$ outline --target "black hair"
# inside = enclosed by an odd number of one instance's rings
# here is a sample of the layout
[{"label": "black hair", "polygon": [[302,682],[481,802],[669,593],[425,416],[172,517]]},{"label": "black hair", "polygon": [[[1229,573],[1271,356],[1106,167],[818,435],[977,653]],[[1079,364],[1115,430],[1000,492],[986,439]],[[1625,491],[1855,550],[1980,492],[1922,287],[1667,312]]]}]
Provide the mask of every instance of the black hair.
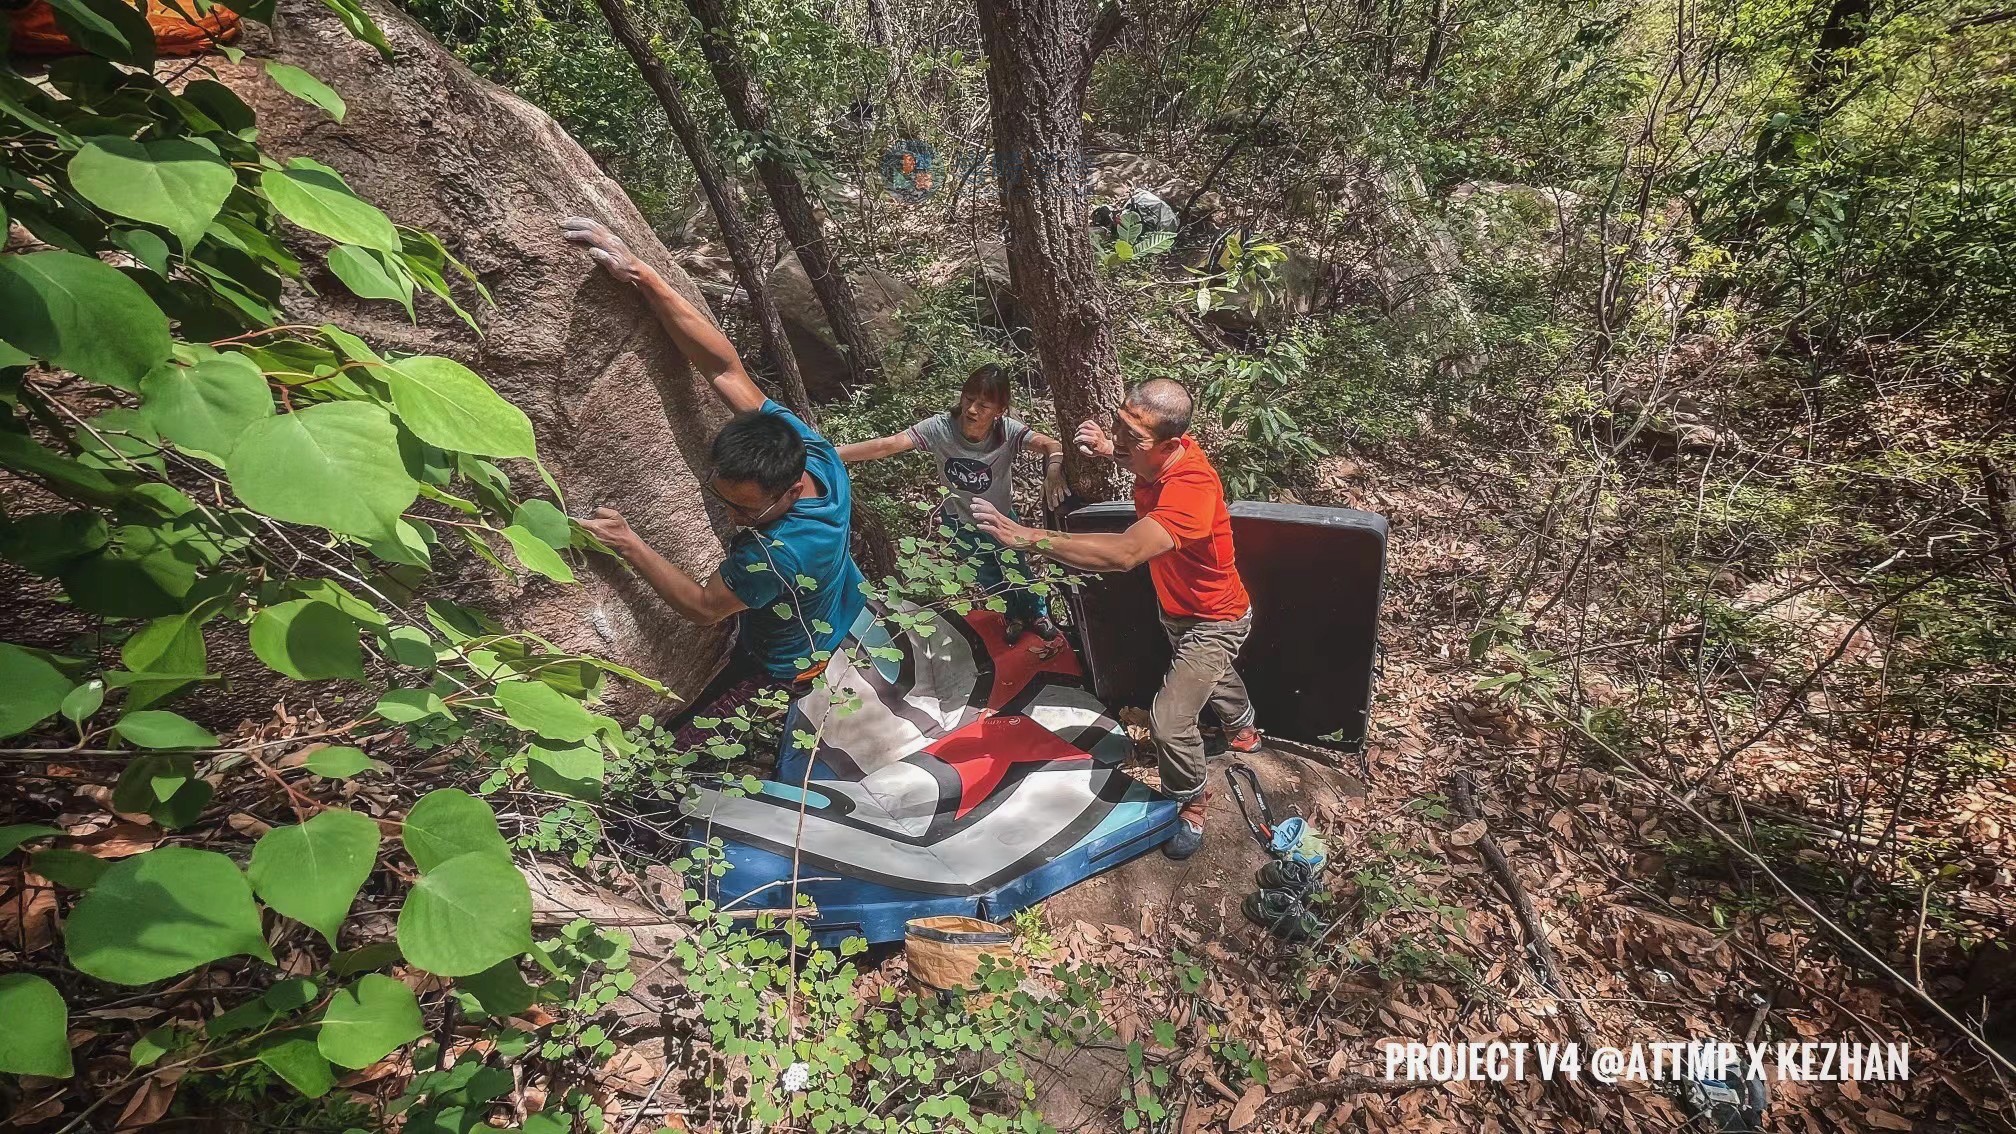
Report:
[{"label": "black hair", "polygon": [[[1011,381],[1006,371],[997,364],[982,364],[969,373],[962,385],[960,398],[944,413],[954,429],[964,407],[966,398],[973,397],[1001,405],[1005,410],[1013,405]],[[996,444],[1005,434],[1005,424],[998,419],[993,427]]]},{"label": "black hair", "polygon": [[1149,423],[1154,440],[1161,443],[1181,436],[1189,430],[1193,409],[1192,396],[1181,383],[1168,378],[1156,378],[1141,382],[1127,393],[1126,404],[1142,412]]},{"label": "black hair", "polygon": [[779,414],[750,411],[736,415],[713,438],[711,453],[715,478],[732,482],[752,482],[768,493],[780,493],[798,481],[807,466],[805,442],[795,428]]},{"label": "black hair", "polygon": [[971,371],[962,385],[961,394],[963,399],[970,396],[1008,407],[1013,403],[1012,388],[1009,376],[999,365],[985,364]]}]

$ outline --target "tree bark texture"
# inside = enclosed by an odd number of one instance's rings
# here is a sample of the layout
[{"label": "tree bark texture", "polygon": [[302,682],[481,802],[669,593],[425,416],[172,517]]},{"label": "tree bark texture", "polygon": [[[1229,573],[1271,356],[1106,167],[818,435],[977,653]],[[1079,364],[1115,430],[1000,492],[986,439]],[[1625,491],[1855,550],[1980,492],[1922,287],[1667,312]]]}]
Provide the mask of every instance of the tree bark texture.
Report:
[{"label": "tree bark texture", "polygon": [[1069,441],[1081,421],[1098,420],[1110,430],[1122,396],[1118,357],[1094,260],[1084,188],[1080,83],[1090,58],[1085,0],[977,0],[983,46],[986,52],[996,177],[1001,197],[1011,280],[1030,324],[1039,361],[1056,403],[1059,435],[1066,439],[1066,476],[1074,493],[1088,502],[1115,497],[1118,476],[1112,462],[1082,456]]},{"label": "tree bark texture", "polygon": [[811,404],[776,305],[754,251],[757,243],[742,214],[731,184],[724,178],[706,140],[659,57],[637,28],[624,0],[596,0],[615,38],[625,49],[656,96],[695,173],[720,228],[733,268],[756,317],[764,351],[776,368],[788,405],[810,421]]},{"label": "tree bark texture", "polygon": [[879,351],[862,322],[838,253],[826,240],[808,196],[796,172],[767,146],[773,139],[767,99],[734,46],[733,21],[721,0],[684,0],[699,26],[701,48],[735,125],[767,147],[756,156],[756,168],[784,232],[809,277],[827,320],[847,357],[852,385],[861,386],[871,382],[883,370]]}]

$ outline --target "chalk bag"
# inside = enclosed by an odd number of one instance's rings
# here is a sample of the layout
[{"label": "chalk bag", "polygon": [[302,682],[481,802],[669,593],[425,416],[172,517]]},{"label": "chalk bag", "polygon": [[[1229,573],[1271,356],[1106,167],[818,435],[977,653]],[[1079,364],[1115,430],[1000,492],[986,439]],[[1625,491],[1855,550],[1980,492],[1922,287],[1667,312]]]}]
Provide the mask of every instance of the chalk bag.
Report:
[{"label": "chalk bag", "polygon": [[1312,873],[1320,871],[1327,861],[1327,847],[1321,837],[1300,817],[1290,817],[1275,825],[1268,847],[1269,852],[1280,859],[1299,863],[1309,868]]}]

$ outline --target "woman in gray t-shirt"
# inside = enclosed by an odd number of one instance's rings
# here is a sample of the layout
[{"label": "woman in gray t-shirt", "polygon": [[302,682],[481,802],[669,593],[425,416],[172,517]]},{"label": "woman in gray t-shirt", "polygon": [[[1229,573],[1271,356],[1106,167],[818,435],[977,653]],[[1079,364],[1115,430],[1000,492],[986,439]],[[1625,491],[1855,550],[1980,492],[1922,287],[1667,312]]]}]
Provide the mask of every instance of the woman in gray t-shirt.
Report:
[{"label": "woman in gray t-shirt", "polygon": [[[1043,639],[1053,640],[1060,634],[1047,613],[1047,602],[1026,587],[1007,584],[999,556],[1004,547],[972,524],[971,500],[982,496],[1005,515],[1014,516],[1012,474],[1014,459],[1025,445],[1045,455],[1044,501],[1053,509],[1066,493],[1062,472],[1063,444],[1007,415],[1012,405],[1011,384],[998,366],[985,365],[968,375],[956,409],[927,418],[897,434],[838,446],[839,457],[849,463],[872,460],[918,449],[932,456],[949,495],[933,520],[952,526],[954,547],[972,560],[980,583],[990,595],[1000,594],[1007,603],[1005,637],[1012,646],[1031,628]],[[1027,577],[1027,562],[1014,565]]]}]

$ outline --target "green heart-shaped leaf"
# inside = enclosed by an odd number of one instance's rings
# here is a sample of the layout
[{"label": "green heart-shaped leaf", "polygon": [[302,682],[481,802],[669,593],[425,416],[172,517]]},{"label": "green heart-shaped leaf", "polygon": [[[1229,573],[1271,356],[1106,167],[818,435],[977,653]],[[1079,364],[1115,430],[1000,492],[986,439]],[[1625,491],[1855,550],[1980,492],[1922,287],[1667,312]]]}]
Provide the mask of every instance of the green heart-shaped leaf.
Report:
[{"label": "green heart-shaped leaf", "polygon": [[276,211],[294,224],[335,241],[397,254],[402,247],[395,227],[379,208],[357,196],[336,171],[309,158],[294,158],[282,169],[264,171],[259,186]]},{"label": "green heart-shaped leaf", "polygon": [[271,908],[317,930],[334,946],[339,928],[375,863],[379,841],[378,825],[366,816],[349,810],[329,809],[301,824],[274,828],[261,837],[253,849],[248,872],[255,893]]},{"label": "green heart-shaped leaf", "polygon": [[513,680],[498,683],[495,695],[507,718],[516,726],[551,740],[583,741],[595,734],[601,718],[587,710],[581,702],[537,681]]},{"label": "green heart-shaped leaf", "polygon": [[236,176],[230,165],[210,145],[181,138],[142,142],[119,137],[92,138],[73,156],[66,169],[72,185],[86,200],[111,213],[169,229],[187,250],[197,244],[236,186]]},{"label": "green heart-shaped leaf", "polygon": [[115,984],[138,985],[172,977],[223,957],[243,954],[274,962],[262,936],[259,912],[247,879],[231,859],[219,853],[182,847],[164,847],[133,856],[114,865],[78,903],[66,924],[64,938],[70,964],[83,973]]},{"label": "green heart-shaped leaf", "polygon": [[305,760],[303,766],[315,775],[325,778],[347,778],[372,769],[374,764],[369,757],[358,748],[350,746],[328,746],[311,753]]},{"label": "green heart-shaped leaf", "polygon": [[0,1072],[68,1079],[74,1072],[67,1035],[68,1009],[59,991],[48,981],[32,974],[16,973],[0,976],[0,1018],[7,1022],[0,1030]]},{"label": "green heart-shaped leaf", "polygon": [[510,849],[502,836],[490,805],[460,789],[442,788],[429,793],[418,801],[409,812],[402,826],[402,844],[417,865],[424,873],[453,858],[470,853],[490,854],[506,862],[510,861]]},{"label": "green heart-shaped leaf", "polygon": [[605,774],[605,759],[600,746],[592,742],[576,746],[535,744],[527,750],[527,774],[533,785],[541,789],[583,800],[596,800],[600,798]]},{"label": "green heart-shaped leaf", "polygon": [[56,828],[37,824],[15,824],[0,827],[0,858],[10,854],[25,842],[41,838],[61,835],[63,832]]},{"label": "green heart-shaped leaf", "polygon": [[74,684],[56,667],[41,657],[12,644],[0,643],[0,688],[7,692],[0,699],[0,737],[12,736],[25,731],[58,712]]},{"label": "green heart-shaped leaf", "polygon": [[419,356],[398,361],[381,374],[391,387],[394,404],[402,422],[420,439],[447,450],[493,457],[536,457],[536,442],[531,424],[524,412],[504,399],[479,375],[454,360],[436,356]]},{"label": "green heart-shaped leaf", "polygon": [[329,1061],[318,1048],[317,1040],[299,1032],[284,1032],[261,1039],[255,1049],[257,1060],[307,1098],[319,1098],[328,1093],[336,1085],[336,1078]]},{"label": "green heart-shaped leaf", "polygon": [[252,620],[249,644],[262,663],[283,674],[301,681],[342,678],[362,680],[364,675],[358,625],[334,605],[312,599],[296,599],[266,607]]},{"label": "green heart-shaped leaf", "polygon": [[401,1046],[426,1033],[421,1011],[413,992],[397,979],[378,974],[367,974],[354,985],[337,991],[326,1009],[317,1043],[322,1055],[336,1065],[351,1069],[367,1068]]},{"label": "green heart-shaped leaf", "polygon": [[530,894],[525,879],[508,858],[481,851],[448,859],[422,875],[408,895],[398,919],[396,938],[407,960],[423,970],[443,976],[468,976],[528,951],[532,947]]},{"label": "green heart-shaped leaf", "polygon": [[0,337],[24,351],[93,380],[135,391],[144,375],[168,358],[172,346],[167,318],[136,282],[116,269],[96,259],[60,250],[0,256]]},{"label": "green heart-shaped leaf", "polygon": [[402,512],[417,498],[418,484],[406,472],[399,453],[397,431],[383,408],[360,402],[325,403],[256,423],[242,433],[227,462],[228,480],[246,505],[276,519],[320,526],[339,533],[373,540],[391,537]]},{"label": "green heart-shaped leaf", "polygon": [[183,448],[225,459],[243,433],[250,425],[274,416],[273,396],[258,366],[240,353],[218,353],[187,367],[170,364],[155,368],[141,381],[142,415],[162,435]]},{"label": "green heart-shaped leaf", "polygon": [[153,749],[196,748],[216,747],[219,739],[212,733],[177,713],[161,710],[143,710],[127,714],[113,728],[120,736],[141,747]]},{"label": "green heart-shaped leaf", "polygon": [[265,65],[266,72],[279,87],[298,98],[322,109],[337,122],[343,121],[347,110],[345,102],[339,94],[312,74],[298,67],[269,60]]},{"label": "green heart-shaped leaf", "polygon": [[576,580],[570,567],[554,548],[527,528],[513,525],[504,529],[503,533],[521,565],[557,582],[570,583]]},{"label": "green heart-shaped leaf", "polygon": [[336,245],[328,254],[328,267],[352,293],[363,299],[380,299],[396,301],[406,308],[411,318],[414,286],[410,277],[401,269],[388,262],[382,253],[355,245]]}]

